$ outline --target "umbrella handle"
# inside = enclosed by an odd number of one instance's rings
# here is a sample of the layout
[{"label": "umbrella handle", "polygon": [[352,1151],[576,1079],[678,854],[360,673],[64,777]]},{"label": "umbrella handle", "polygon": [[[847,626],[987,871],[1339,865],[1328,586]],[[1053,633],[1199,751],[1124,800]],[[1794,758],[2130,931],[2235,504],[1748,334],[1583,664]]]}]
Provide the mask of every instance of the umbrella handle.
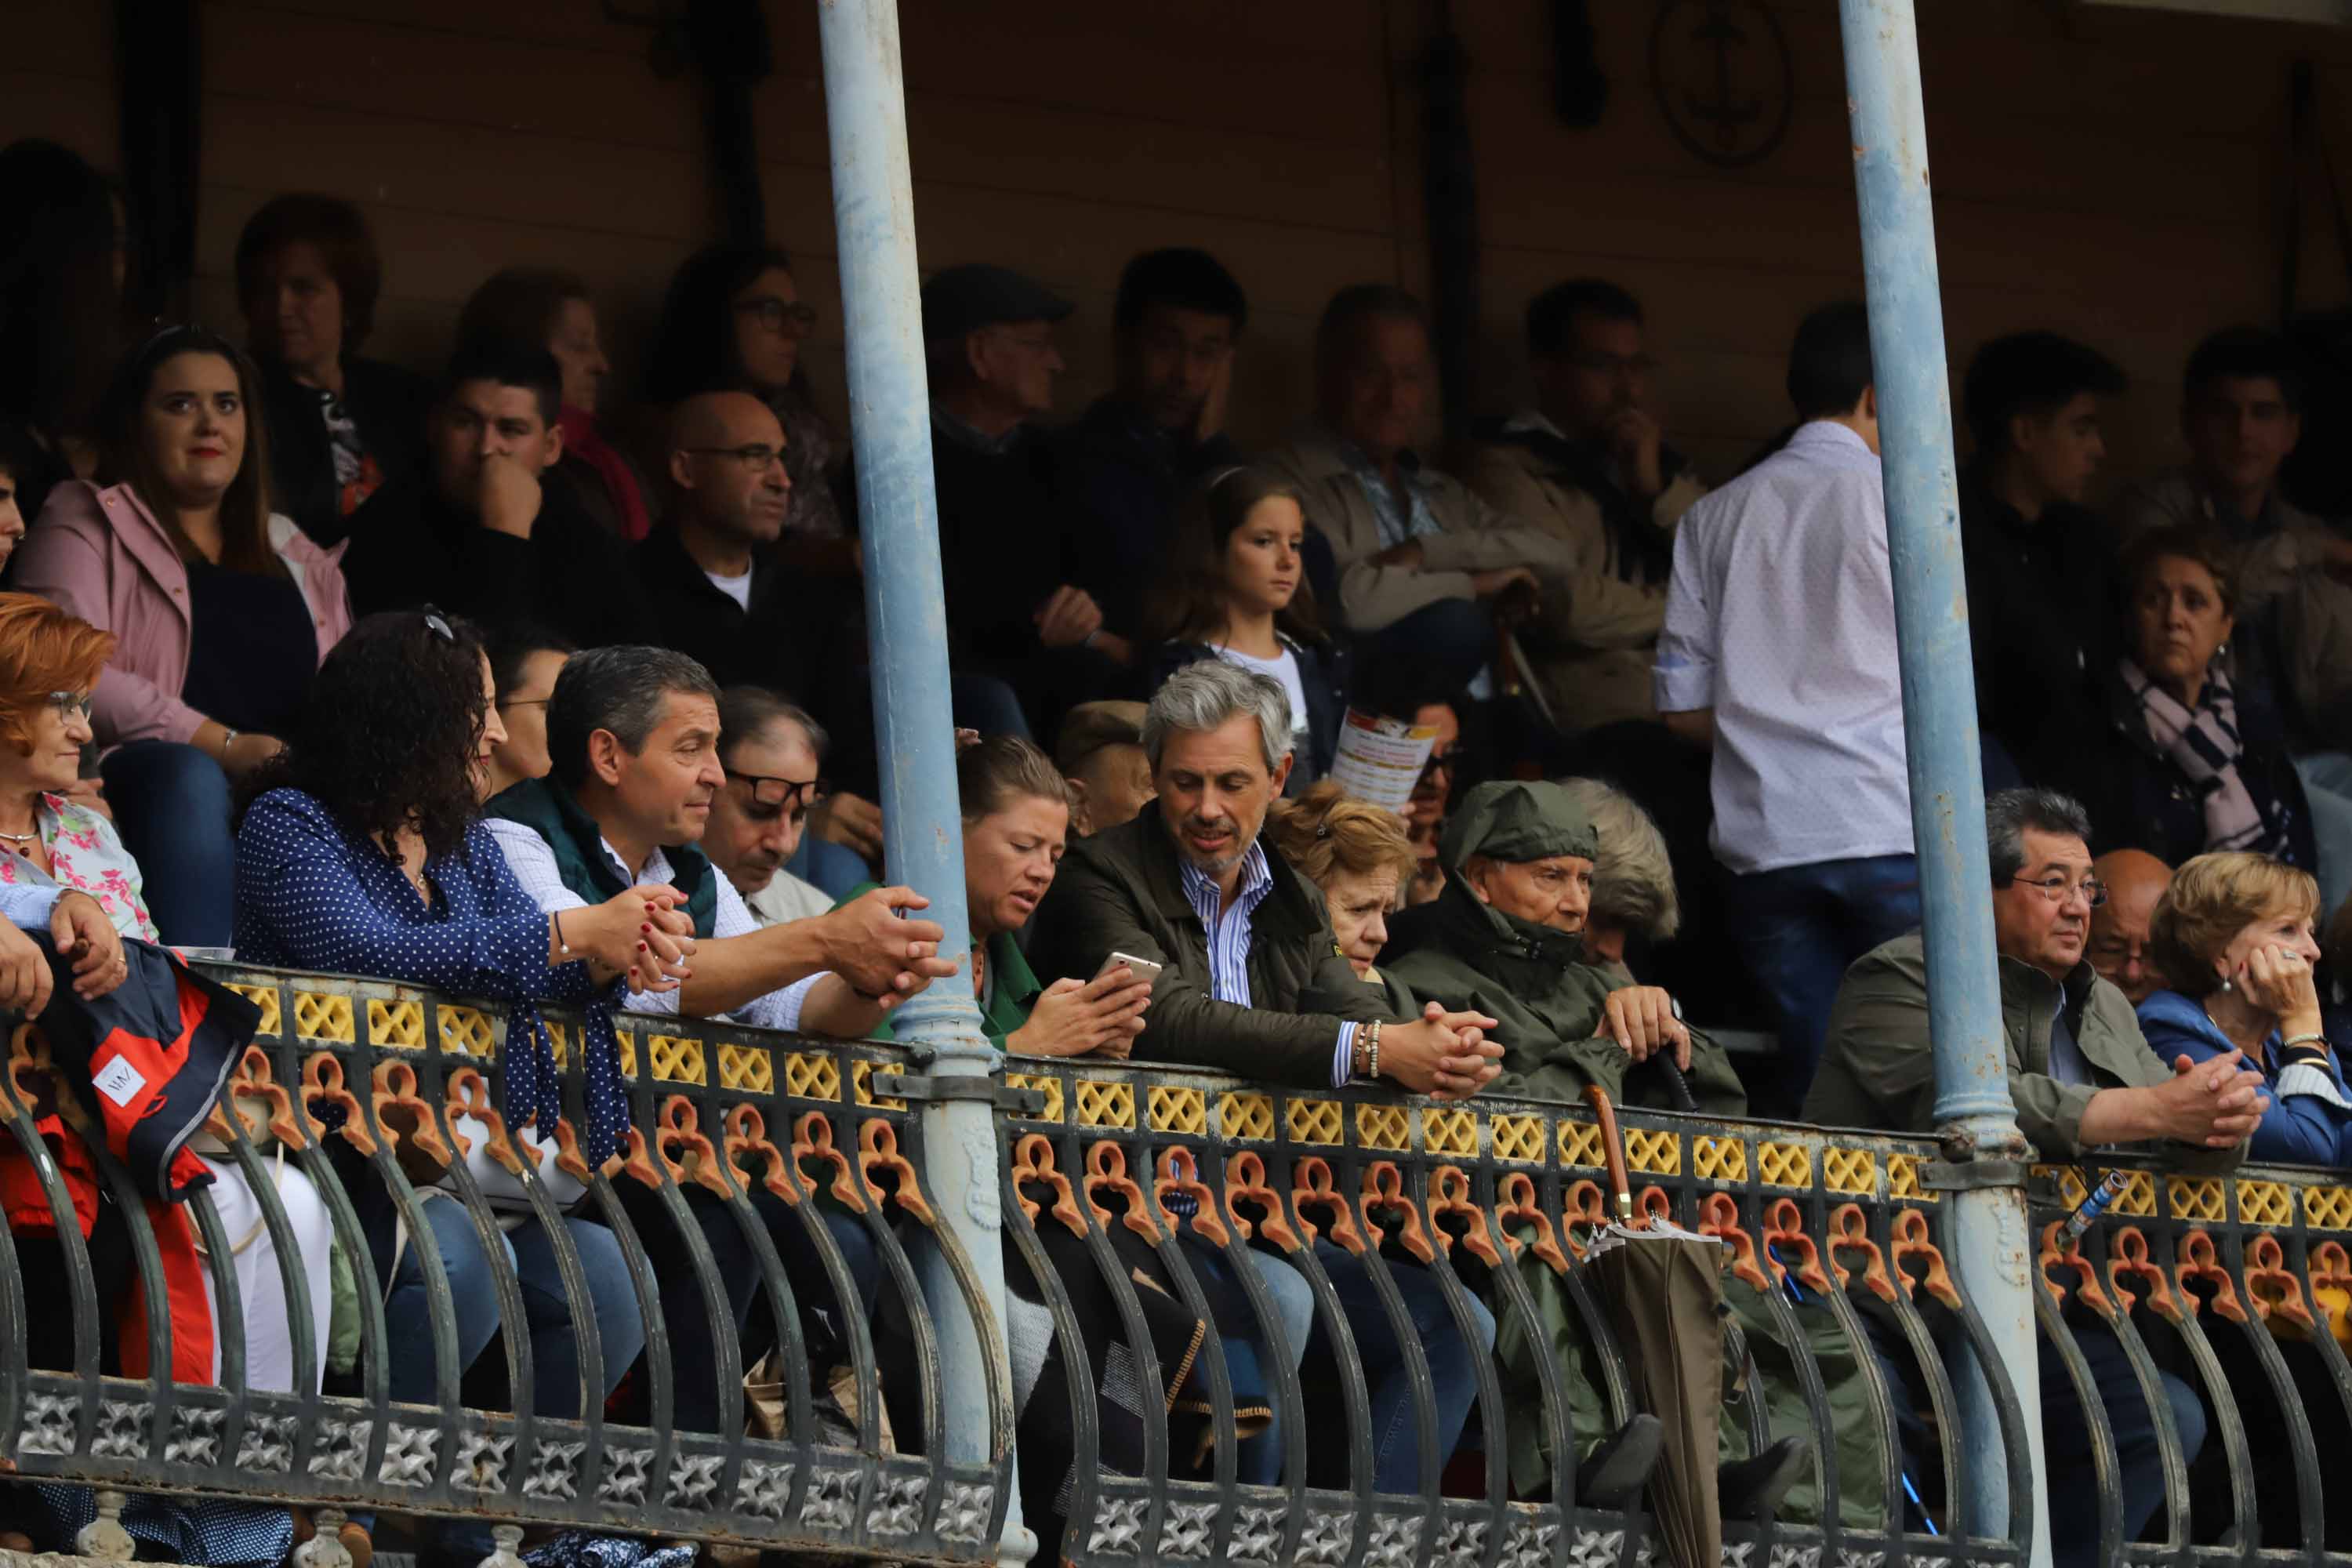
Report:
[{"label": "umbrella handle", "polygon": [[1611,1184],[1618,1224],[1633,1228],[1633,1208],[1622,1141],[1612,1103],[1605,1089],[1596,1083],[1588,1083],[1582,1092],[1594,1110],[1601,1137],[1606,1172]]}]

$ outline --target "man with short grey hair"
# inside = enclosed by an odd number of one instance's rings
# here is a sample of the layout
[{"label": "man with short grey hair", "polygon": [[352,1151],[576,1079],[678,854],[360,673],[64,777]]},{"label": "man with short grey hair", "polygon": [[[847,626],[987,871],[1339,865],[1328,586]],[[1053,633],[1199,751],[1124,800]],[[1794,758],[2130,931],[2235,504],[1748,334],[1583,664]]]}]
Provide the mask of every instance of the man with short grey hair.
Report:
[{"label": "man with short grey hair", "polygon": [[[2199,1066],[2184,1054],[2168,1065],[2150,1050],[2127,1000],[2084,959],[2091,913],[2107,896],[2093,871],[2088,818],[2080,804],[2053,790],[2015,788],[1990,796],[1986,813],[2009,1086],[2020,1128],[2040,1159],[2073,1163],[2097,1145],[2146,1145],[2188,1171],[2214,1172],[2236,1166],[2263,1108],[2261,1075],[2242,1069],[2235,1052]],[[1826,1051],[1804,1109],[1813,1124],[1917,1134],[1934,1132],[1935,1073],[1923,939],[1916,931],[1867,952],[1851,966],[1830,1015]],[[2113,1334],[2084,1325],[2071,1331],[2106,1409],[2122,1487],[2124,1539],[2132,1540],[2164,1499],[2163,1468],[2152,1415],[2124,1349]],[[2040,1363],[2051,1497],[2095,1496],[2091,1436],[2067,1368],[2044,1341]],[[2063,1568],[2086,1568],[2098,1558],[2097,1510],[2060,1509],[2052,1519],[2053,1561]],[[2161,1374],[2184,1458],[2193,1460],[2204,1436],[2199,1396],[2169,1373]],[[1882,1352],[1882,1364],[1900,1379],[1907,1370]]]},{"label": "man with short grey hair", "polygon": [[1135,1058],[1188,1063],[1306,1087],[1332,1088],[1373,1071],[1415,1092],[1467,1097],[1494,1077],[1498,1051],[1478,1034],[1491,1020],[1438,1010],[1407,1023],[1393,1019],[1380,990],[1362,982],[1337,950],[1321,895],[1260,837],[1265,816],[1291,768],[1288,698],[1275,680],[1222,661],[1202,661],[1173,675],[1150,702],[1141,731],[1159,798],[1134,820],[1072,845],[1034,921],[1030,959],[1042,973],[1096,974],[1114,952],[1164,964]]}]

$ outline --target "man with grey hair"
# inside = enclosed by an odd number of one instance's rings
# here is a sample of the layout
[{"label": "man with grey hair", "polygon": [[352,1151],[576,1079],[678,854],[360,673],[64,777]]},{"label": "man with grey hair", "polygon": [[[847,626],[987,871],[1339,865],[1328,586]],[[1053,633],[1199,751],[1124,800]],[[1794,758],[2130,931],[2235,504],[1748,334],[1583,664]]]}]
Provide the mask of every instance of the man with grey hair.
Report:
[{"label": "man with grey hair", "polygon": [[[522,888],[561,925],[562,914],[637,885],[674,888],[696,933],[685,984],[667,996],[633,995],[631,1007],[848,1037],[863,1036],[898,1002],[959,967],[936,957],[943,928],[898,912],[928,906],[911,888],[879,889],[824,916],[762,928],[700,848],[717,793],[728,784],[720,759],[719,689],[698,662],[668,649],[623,645],[575,654],[555,682],[546,715],[551,773],[511,786],[491,801],[489,827]],[[671,1344],[678,1426],[689,1430],[716,1431],[720,1409],[716,1354],[698,1274],[671,1218],[642,1183],[622,1182],[620,1192],[654,1263]],[[732,1212],[689,1184],[683,1196],[716,1260],[748,1366],[772,1342],[777,1312],[762,1308],[758,1264]],[[879,1269],[861,1221],[820,1205],[819,1210],[856,1288],[856,1299],[835,1303],[821,1286],[800,1296],[802,1331],[818,1365],[848,1358],[840,1313],[863,1310],[879,1284]],[[754,1184],[750,1194],[794,1280],[823,1280],[827,1272],[804,1224]]]},{"label": "man with grey hair", "polygon": [[[1990,797],[1986,812],[2009,1084],[2020,1127],[2040,1159],[2073,1163],[2100,1145],[2141,1145],[2189,1171],[2213,1173],[2236,1166],[2265,1105],[2260,1075],[2242,1068],[2235,1052],[2199,1066],[2184,1054],[2168,1065],[2150,1050],[2128,1001],[2084,958],[2092,911],[2106,899],[2087,848],[2092,828],[2080,804],[2050,789],[2011,789]],[[1915,1134],[1934,1132],[1935,1073],[1923,939],[1916,931],[1868,952],[1850,967],[1830,1016],[1825,1055],[1805,1105],[1806,1121]],[[2163,1468],[2153,1420],[2122,1345],[2106,1331],[2077,1326],[2072,1332],[2103,1398],[2116,1442],[2123,1490],[2125,1540],[2133,1538],[2164,1499]],[[2065,1365],[2043,1342],[2041,1374],[2051,1497],[2095,1496],[2091,1436]],[[2052,1520],[2053,1559],[2063,1566],[2095,1562],[2100,1534],[2096,1509],[2059,1509]],[[2193,1459],[2204,1436],[2203,1408],[2194,1392],[2163,1373],[2185,1459]],[[1895,1374],[1908,1377],[1899,1360],[1881,1354]]]},{"label": "man with grey hair", "polygon": [[1030,959],[1045,972],[1091,976],[1116,952],[1164,964],[1135,1058],[1181,1062],[1307,1087],[1331,1089],[1369,1069],[1377,1037],[1379,1075],[1416,1092],[1465,1098],[1494,1077],[1493,1048],[1478,1034],[1491,1020],[1438,1010],[1408,1023],[1391,1019],[1380,990],[1363,983],[1338,952],[1321,895],[1260,837],[1265,815],[1291,770],[1289,700],[1277,682],[1222,661],[1202,661],[1171,676],[1149,704],[1141,733],[1159,797],[1132,821],[1073,845],[1034,920]]}]

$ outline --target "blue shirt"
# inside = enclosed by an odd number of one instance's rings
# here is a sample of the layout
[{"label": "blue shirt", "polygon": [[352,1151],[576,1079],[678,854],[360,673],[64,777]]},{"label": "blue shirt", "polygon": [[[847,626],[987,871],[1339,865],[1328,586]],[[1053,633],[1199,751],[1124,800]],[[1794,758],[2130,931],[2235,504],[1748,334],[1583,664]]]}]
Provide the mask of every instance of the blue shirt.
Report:
[{"label": "blue shirt", "polygon": [[[1213,1000],[1244,1006],[1254,1005],[1247,967],[1255,912],[1273,889],[1272,871],[1261,842],[1254,841],[1241,862],[1242,881],[1231,909],[1223,909],[1223,895],[1216,879],[1187,859],[1179,859],[1181,888],[1206,931]],[[1356,1024],[1340,1022],[1332,1068],[1334,1088],[1343,1086],[1351,1077]]]},{"label": "blue shirt", "polygon": [[1410,454],[1399,454],[1398,468],[1404,493],[1403,498],[1386,481],[1368,453],[1351,440],[1338,441],[1339,453],[1363,491],[1374,512],[1380,540],[1384,548],[1392,548],[1412,540],[1444,531],[1428,503],[1420,477],[1420,462]]},{"label": "blue shirt", "polygon": [[[373,843],[346,830],[321,802],[299,790],[278,788],[250,805],[236,837],[236,943],[239,959],[256,963],[377,977],[515,1003],[504,1062],[507,1118],[518,1129],[544,1110],[541,1131],[550,1134],[562,1110],[560,1080],[533,998],[590,1003],[604,999],[584,961],[548,965],[549,920],[515,879],[499,846],[480,821],[469,826],[462,851],[428,860],[425,873],[438,897],[428,906],[392,857]],[[608,1008],[587,1008],[587,1146],[591,1165],[602,1163],[629,1123]],[[514,1048],[517,1039],[531,1041],[538,1048]]]},{"label": "blue shirt", "polygon": [[[2249,1139],[2249,1155],[2258,1162],[2339,1166],[2352,1165],[2352,1092],[2332,1051],[2326,1068],[2302,1064],[2280,1068],[2281,1037],[2275,1031],[2264,1042],[2259,1059],[2249,1058],[2247,1065],[2259,1069],[2270,1086],[2272,1101]],[[2168,1064],[2183,1053],[2200,1064],[2237,1048],[2198,1002],[2167,989],[2153,993],[2137,1010],[2143,1032],[2158,1058]]]}]

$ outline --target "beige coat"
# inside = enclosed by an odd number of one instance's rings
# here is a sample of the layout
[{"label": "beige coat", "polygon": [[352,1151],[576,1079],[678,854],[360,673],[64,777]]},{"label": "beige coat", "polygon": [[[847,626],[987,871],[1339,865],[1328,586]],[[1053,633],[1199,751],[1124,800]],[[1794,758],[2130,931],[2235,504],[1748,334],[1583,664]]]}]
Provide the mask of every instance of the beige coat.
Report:
[{"label": "beige coat", "polygon": [[[1470,451],[1465,478],[1474,493],[1498,512],[1555,536],[1569,548],[1569,565],[1562,578],[1567,613],[1549,645],[1529,648],[1553,711],[1563,728],[1572,732],[1627,719],[1655,719],[1651,680],[1654,645],[1663,624],[1666,586],[1622,579],[1615,546],[1597,500],[1527,447],[1512,443],[1481,443]],[[1686,469],[1654,500],[1651,524],[1670,538],[1685,513],[1707,488]]]}]

